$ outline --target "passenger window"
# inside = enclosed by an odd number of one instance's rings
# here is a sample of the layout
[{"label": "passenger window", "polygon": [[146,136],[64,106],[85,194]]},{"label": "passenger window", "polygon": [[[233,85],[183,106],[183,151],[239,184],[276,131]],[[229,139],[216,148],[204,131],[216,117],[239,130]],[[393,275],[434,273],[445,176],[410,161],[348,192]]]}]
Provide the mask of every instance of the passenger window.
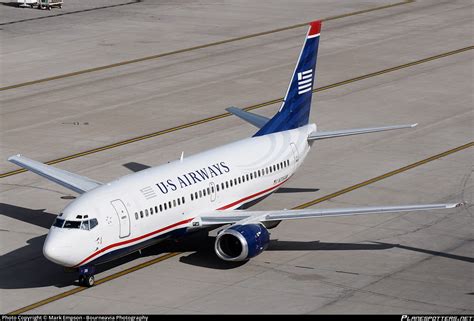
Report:
[{"label": "passenger window", "polygon": [[216,185],[216,189],[218,193],[219,191],[219,185],[220,184]]},{"label": "passenger window", "polygon": [[150,208],[150,214],[153,215],[153,208]]},{"label": "passenger window", "polygon": [[210,193],[210,188],[208,186],[207,191],[208,196]]},{"label": "passenger window", "polygon": [[229,188],[229,182],[227,181],[225,182],[226,188]]},{"label": "passenger window", "polygon": [[206,189],[204,189],[203,192],[203,196],[206,196]]},{"label": "passenger window", "polygon": [[166,203],[162,204],[164,205],[164,210],[167,210],[167,204]]},{"label": "passenger window", "polygon": [[233,185],[233,181],[231,179],[230,181],[230,187],[234,186]]},{"label": "passenger window", "polygon": [[194,197],[192,193],[191,195],[191,201],[195,200],[194,199]]},{"label": "passenger window", "polygon": [[140,217],[143,218],[144,217],[143,212],[144,211],[140,211]]},{"label": "passenger window", "polygon": [[137,221],[138,219],[138,214],[139,213],[135,212],[135,217]]},{"label": "passenger window", "polygon": [[202,196],[202,190],[200,190],[199,193],[199,198],[203,197]]},{"label": "passenger window", "polygon": [[177,205],[176,200],[173,200],[173,207],[176,207]]},{"label": "passenger window", "polygon": [[148,218],[149,214],[148,209],[145,210],[145,214]]},{"label": "passenger window", "polygon": [[163,210],[163,208],[161,204],[160,203],[159,208],[160,212],[164,211]]},{"label": "passenger window", "polygon": [[168,203],[168,208],[171,209],[172,208],[172,204],[170,200]]},{"label": "passenger window", "polygon": [[180,199],[178,197],[177,201],[177,205],[182,205],[180,203]]},{"label": "passenger window", "polygon": [[253,173],[250,173],[250,180],[254,179],[253,178]]},{"label": "passenger window", "polygon": [[155,206],[155,213],[158,213],[158,206]]},{"label": "passenger window", "polygon": [[182,200],[182,204],[185,204],[185,197],[183,195]]}]

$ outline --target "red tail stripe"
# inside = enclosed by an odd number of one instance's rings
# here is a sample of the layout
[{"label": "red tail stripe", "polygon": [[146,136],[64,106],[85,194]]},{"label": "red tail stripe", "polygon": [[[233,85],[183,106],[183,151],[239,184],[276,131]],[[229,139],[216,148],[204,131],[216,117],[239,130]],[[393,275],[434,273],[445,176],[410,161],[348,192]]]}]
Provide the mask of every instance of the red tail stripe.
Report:
[{"label": "red tail stripe", "polygon": [[318,20],[310,23],[310,29],[308,35],[310,36],[314,35],[319,34],[321,30],[321,26],[322,22],[319,20]]}]

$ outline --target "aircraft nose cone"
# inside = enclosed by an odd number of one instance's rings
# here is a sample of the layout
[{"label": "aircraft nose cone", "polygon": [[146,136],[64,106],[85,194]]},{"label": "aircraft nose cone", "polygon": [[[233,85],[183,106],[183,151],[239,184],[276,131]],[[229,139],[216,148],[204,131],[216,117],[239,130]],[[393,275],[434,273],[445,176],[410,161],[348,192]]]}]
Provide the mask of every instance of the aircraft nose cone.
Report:
[{"label": "aircraft nose cone", "polygon": [[50,242],[46,241],[43,247],[43,255],[49,260],[53,262],[61,264],[60,263],[60,254],[57,246],[55,246]]},{"label": "aircraft nose cone", "polygon": [[59,245],[52,241],[47,239],[43,247],[43,254],[48,260],[60,265],[65,266],[73,266],[75,263],[71,261],[69,256],[70,250],[68,247]]}]

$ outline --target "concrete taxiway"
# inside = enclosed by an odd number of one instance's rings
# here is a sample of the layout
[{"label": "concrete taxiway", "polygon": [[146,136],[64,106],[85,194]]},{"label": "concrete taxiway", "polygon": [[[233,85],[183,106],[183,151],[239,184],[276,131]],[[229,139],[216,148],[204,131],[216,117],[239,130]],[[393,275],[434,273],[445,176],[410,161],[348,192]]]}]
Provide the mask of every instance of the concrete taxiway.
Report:
[{"label": "concrete taxiway", "polygon": [[307,29],[296,24],[325,18],[321,37],[316,87],[324,87],[313,95],[312,120],[325,130],[419,122],[416,129],[317,142],[302,168],[284,188],[257,205],[254,209],[279,209],[296,207],[316,199],[314,207],[332,207],[473,201],[472,161],[474,154],[473,2],[468,0],[438,1],[257,1],[162,1],[68,0],[63,9],[44,11],[1,5],[1,51],[0,198],[0,312],[55,313],[474,313],[472,306],[474,269],[472,209],[469,205],[454,210],[321,219],[285,222],[272,231],[270,249],[245,264],[233,265],[220,261],[213,253],[212,237],[199,235],[181,244],[164,244],[101,269],[96,278],[103,281],[94,288],[83,290],[74,284],[76,276],[45,260],[41,251],[47,230],[73,193],[30,173],[13,173],[17,168],[5,159],[16,152],[43,162],[59,160],[55,166],[105,182],[131,172],[125,165],[134,162],[153,166],[215,146],[252,135],[256,129],[236,118],[222,116],[225,106],[255,107],[254,112],[270,117],[280,105],[267,103],[283,97]]}]

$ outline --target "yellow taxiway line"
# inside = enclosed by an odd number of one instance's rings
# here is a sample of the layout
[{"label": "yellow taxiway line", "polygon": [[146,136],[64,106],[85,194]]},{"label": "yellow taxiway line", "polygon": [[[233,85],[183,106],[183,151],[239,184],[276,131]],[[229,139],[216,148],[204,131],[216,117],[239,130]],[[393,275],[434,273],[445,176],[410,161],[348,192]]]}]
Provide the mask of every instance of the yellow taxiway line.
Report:
[{"label": "yellow taxiway line", "polygon": [[[16,84],[3,87],[0,87],[0,91],[3,91],[28,86],[41,83],[67,78],[80,75],[104,70],[118,67],[126,65],[160,58],[173,55],[192,51],[220,45],[239,41],[280,32],[307,26],[309,22],[306,22],[289,26],[243,36],[191,47],[163,53],[134,59],[97,67],[85,69],[69,73],[54,76]],[[323,18],[322,21],[330,21],[375,11],[381,10],[398,6],[414,2],[416,0],[405,0],[400,2],[357,11],[339,15]]]},{"label": "yellow taxiway line", "polygon": [[[465,144],[438,154],[386,173],[373,178],[351,186],[292,208],[295,209],[302,209],[333,198],[360,188],[398,174],[447,156],[467,149],[474,146],[474,142],[470,142]],[[182,254],[184,252],[171,252],[137,265],[103,278],[96,281],[96,286],[110,281],[133,272]],[[80,286],[58,294],[8,313],[10,315],[16,315],[24,313],[45,305],[83,291],[89,288]]]},{"label": "yellow taxiway line", "polygon": [[[229,112],[224,113],[202,119],[177,126],[125,140],[74,154],[45,162],[45,164],[51,165],[78,158],[107,150],[126,145],[147,139],[152,138],[191,127],[221,119],[231,115]],[[399,70],[457,54],[474,49],[474,45],[436,55],[404,64],[381,70],[356,77],[314,89],[313,92],[319,92],[359,81]],[[275,99],[265,102],[247,107],[242,109],[248,111],[257,109],[284,101],[282,96],[281,98]],[[3,178],[26,172],[25,168],[6,172],[0,174],[0,178]]]}]

